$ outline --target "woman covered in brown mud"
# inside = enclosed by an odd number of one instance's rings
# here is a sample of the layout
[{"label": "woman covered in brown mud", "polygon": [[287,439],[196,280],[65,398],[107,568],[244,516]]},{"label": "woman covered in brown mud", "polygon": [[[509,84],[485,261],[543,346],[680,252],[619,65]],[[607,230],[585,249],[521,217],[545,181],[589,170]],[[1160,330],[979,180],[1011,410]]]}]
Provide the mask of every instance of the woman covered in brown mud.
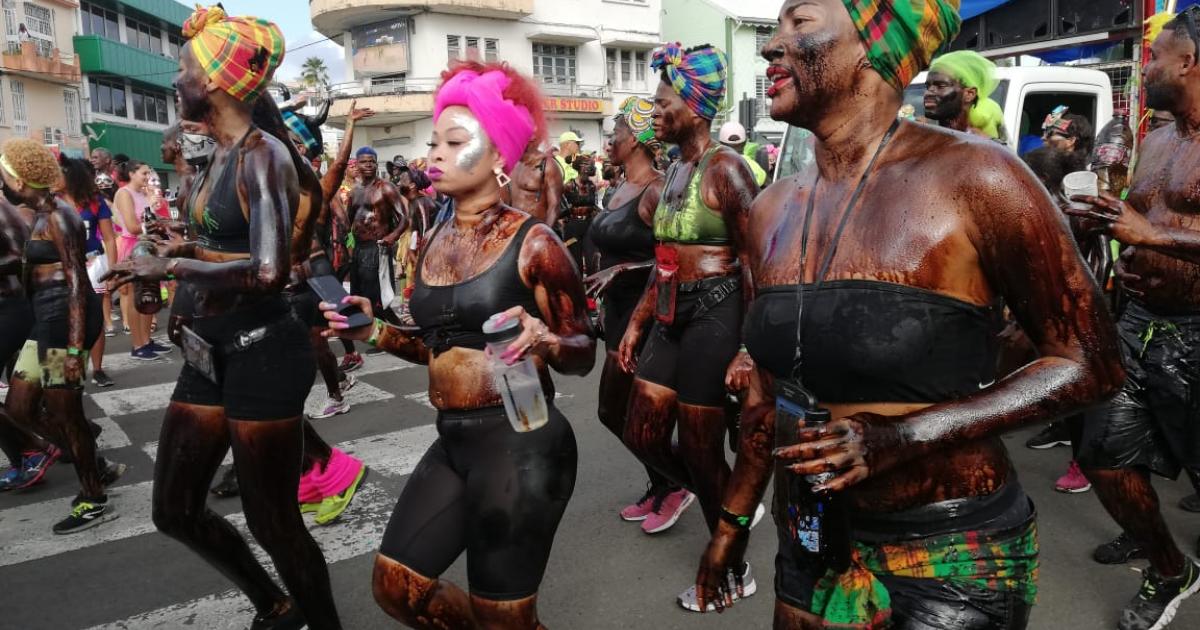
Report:
[{"label": "woman covered in brown mud", "polygon": [[[198,9],[183,26],[188,43],[181,51],[181,70],[175,81],[182,119],[204,123],[217,145],[203,173],[194,182],[184,209],[195,228],[197,241],[166,258],[146,256],[116,265],[112,275],[120,282],[177,279],[195,291],[192,323],[180,330],[186,360],[162,426],[155,473],[152,516],[159,530],[185,543],[238,585],[257,609],[251,628],[340,628],[323,554],[304,526],[295,502],[302,466],[304,401],[313,381],[315,363],[307,329],[293,313],[285,297],[293,246],[292,217],[301,222],[306,213],[301,189],[303,160],[290,144],[258,128],[252,121],[252,106],[283,57],[284,39],[275,24],[252,17],[227,17],[218,5],[209,9]],[[205,505],[208,487],[224,455],[232,447],[248,530],[271,556],[288,593],[275,584],[235,528]]]},{"label": "woman covered in brown mud", "polygon": [[[647,285],[654,263],[653,216],[663,189],[664,174],[654,168],[654,157],[661,144],[656,138],[652,123],[653,101],[637,97],[630,97],[621,104],[621,112],[613,117],[613,132],[608,145],[608,154],[613,169],[624,169],[625,177],[613,192],[605,210],[595,217],[588,235],[600,254],[599,264],[601,271],[585,279],[588,295],[602,300],[603,328],[606,356],[600,384],[598,416],[603,424],[619,438],[623,439],[633,376],[621,368],[616,351]],[[647,464],[647,490],[639,500],[621,510],[620,515],[625,521],[641,522],[643,531],[652,534],[669,529],[694,499],[693,495]]]},{"label": "woman covered in brown mud", "polygon": [[[838,627],[924,629],[1024,629],[1036,592],[1037,546],[1034,509],[1017,480],[999,435],[1022,425],[1066,414],[1113,394],[1123,381],[1112,323],[1059,210],[1033,175],[1004,149],[966,134],[896,120],[904,86],[957,31],[960,21],[953,0],[910,2],[859,0],[786,0],[779,14],[779,30],[761,51],[769,63],[771,116],[815,133],[816,165],[767,189],[750,213],[748,255],[757,295],[746,316],[745,342],[758,368],[750,371],[742,446],[724,504],[731,513],[744,514],[758,501],[777,461],[776,628]],[[746,542],[738,524],[723,520],[698,576],[703,598],[727,606],[739,585],[713,579],[710,568],[736,562]],[[1039,350],[1039,358],[994,383],[996,326],[1003,302]]]},{"label": "woman covered in brown mud", "polygon": [[[82,490],[73,501],[69,515],[52,527],[56,534],[76,533],[117,517],[104,489],[124,469],[118,465],[110,472],[107,463],[97,457],[95,436],[83,410],[83,390],[87,353],[101,334],[102,318],[100,299],[92,289],[86,270],[86,230],[75,208],[57,199],[51,191],[63,177],[55,157],[44,147],[31,139],[11,139],[4,144],[0,158],[0,176],[7,201],[33,210],[32,230],[24,247],[24,288],[32,306],[33,325],[17,359],[5,406],[19,428],[44,436],[57,446],[46,446],[41,472],[57,458],[60,448],[70,452]],[[31,444],[30,433],[23,440]]]},{"label": "woman covered in brown mud", "polygon": [[[546,225],[500,202],[500,191],[527,146],[545,135],[540,94],[534,84],[505,65],[466,62],[447,72],[436,96],[428,173],[436,189],[454,199],[455,216],[435,229],[419,259],[410,307],[418,329],[401,329],[382,323],[351,330],[334,305],[322,304],[334,334],[362,340],[408,360],[429,365],[430,401],[438,410],[438,439],[427,451],[402,492],[376,558],[374,582],[375,599],[389,615],[415,628],[540,628],[535,602],[558,524],[573,491],[577,459],[575,437],[565,417],[555,409],[549,369],[568,374],[586,375],[594,363],[595,341],[591,339],[581,280],[561,242]],[[505,410],[512,388],[498,389],[493,374],[523,361],[532,361],[537,374],[529,385],[534,397],[544,396],[545,426],[523,432]],[[518,323],[521,333],[500,351],[485,353],[485,325],[509,328]],[[465,551],[470,594],[439,577]],[[370,305],[361,297],[346,299],[369,313]]]},{"label": "woman covered in brown mud", "polygon": [[[694,493],[700,501],[709,530],[714,532],[722,512],[721,500],[730,471],[725,461],[725,371],[739,349],[743,304],[741,255],[746,214],[758,190],[746,161],[733,150],[714,142],[709,129],[724,99],[726,58],[722,51],[707,45],[685,50],[678,44],[668,44],[654,52],[652,66],[660,72],[661,80],[654,98],[653,125],[657,140],[680,145],[681,159],[669,170],[654,216],[654,236],[657,241],[654,279],[631,318],[618,351],[622,367],[635,376],[624,437],[626,445],[645,463]],[[693,586],[678,596],[681,607],[699,611]],[[748,566],[732,571],[753,585]],[[679,428],[679,446],[671,444],[676,424]],[[653,317],[653,328],[645,332]]]}]

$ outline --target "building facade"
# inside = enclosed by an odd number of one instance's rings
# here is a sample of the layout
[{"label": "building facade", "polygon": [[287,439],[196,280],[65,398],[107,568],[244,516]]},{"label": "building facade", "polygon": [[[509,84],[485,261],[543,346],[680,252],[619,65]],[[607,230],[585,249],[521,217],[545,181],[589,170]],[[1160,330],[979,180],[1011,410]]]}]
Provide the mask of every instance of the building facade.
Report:
[{"label": "building facade", "polygon": [[74,47],[82,75],[82,108],[84,115],[83,131],[90,149],[101,147],[148,163],[163,175],[169,175],[168,186],[175,186],[172,166],[161,161],[162,130],[176,121],[172,81],[178,70],[179,51],[184,42],[180,28],[192,10],[173,0],[87,0],[79,4],[77,34],[74,38]]},{"label": "building facade", "polygon": [[73,50],[71,38],[75,31],[77,3],[72,0],[42,0],[34,1],[0,0],[6,42],[0,56],[0,141],[14,137],[33,138],[70,155],[83,155],[86,147],[82,126],[80,71],[79,61]]},{"label": "building facade", "polygon": [[328,122],[342,128],[349,110],[350,99],[357,98],[359,107],[371,107],[377,114],[356,126],[355,145],[373,145],[382,158],[424,156],[432,128],[433,93],[440,81],[440,74],[453,60],[475,58],[486,61],[503,61],[538,80],[544,92],[551,139],[570,129],[585,139],[584,151],[602,149],[603,119],[613,114],[617,105],[630,95],[649,95],[656,86],[648,64],[651,50],[661,42],[661,0],[311,0],[310,11],[315,29],[343,45],[347,74],[353,81],[332,87],[336,99]]},{"label": "building facade", "polygon": [[730,61],[726,110],[716,123],[732,119],[746,123],[753,119],[750,131],[753,140],[777,142],[782,136],[787,124],[771,120],[766,92],[770,84],[766,77],[767,63],[759,51],[774,33],[781,4],[780,0],[663,0],[663,38],[669,41],[680,41],[687,45],[709,43],[725,50]]}]

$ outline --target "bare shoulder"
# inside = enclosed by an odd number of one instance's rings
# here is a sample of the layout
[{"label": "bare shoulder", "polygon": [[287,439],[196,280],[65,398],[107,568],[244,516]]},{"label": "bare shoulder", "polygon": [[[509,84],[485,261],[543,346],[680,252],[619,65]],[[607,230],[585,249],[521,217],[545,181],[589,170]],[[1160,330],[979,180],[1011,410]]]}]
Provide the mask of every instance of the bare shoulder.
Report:
[{"label": "bare shoulder", "polygon": [[811,169],[806,170],[775,181],[766,187],[755,199],[749,211],[749,227],[751,231],[768,223],[773,224],[779,212],[783,211],[790,201],[795,201],[802,193],[806,196],[813,177]]},{"label": "bare shoulder", "polygon": [[287,148],[278,138],[260,129],[255,128],[248,134],[242,147],[243,154],[247,159],[252,158],[259,160],[269,160],[273,162],[284,162],[291,163],[291,158]]}]

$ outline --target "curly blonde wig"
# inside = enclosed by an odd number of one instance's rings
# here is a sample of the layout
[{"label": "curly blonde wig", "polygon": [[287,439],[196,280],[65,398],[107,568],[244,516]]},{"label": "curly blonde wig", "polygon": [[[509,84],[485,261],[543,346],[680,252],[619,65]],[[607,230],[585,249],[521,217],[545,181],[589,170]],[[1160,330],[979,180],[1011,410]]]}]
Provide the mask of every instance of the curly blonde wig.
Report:
[{"label": "curly blonde wig", "polygon": [[0,163],[13,176],[22,180],[34,188],[49,188],[59,183],[63,174],[52,152],[36,140],[23,138],[12,138],[5,142],[0,150]]}]

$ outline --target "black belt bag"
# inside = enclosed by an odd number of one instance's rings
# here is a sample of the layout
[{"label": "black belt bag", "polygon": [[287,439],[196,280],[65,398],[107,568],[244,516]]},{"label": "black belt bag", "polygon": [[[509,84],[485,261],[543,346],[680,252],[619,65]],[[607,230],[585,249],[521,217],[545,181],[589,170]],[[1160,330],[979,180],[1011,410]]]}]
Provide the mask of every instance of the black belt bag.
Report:
[{"label": "black belt bag", "polygon": [[708,290],[699,300],[691,316],[692,319],[698,318],[708,311],[722,303],[726,299],[741,289],[741,276],[727,276],[723,277],[709,278],[698,281],[678,284],[678,293],[690,293]]},{"label": "black belt bag", "polygon": [[[264,325],[239,331],[233,335],[231,340],[224,343],[213,344],[204,339],[186,325],[181,326],[181,340],[185,362],[215,384],[220,384],[220,357],[227,356],[246,351],[256,344],[263,340],[277,335],[284,331],[286,327],[296,322],[295,316],[290,314],[274,322]],[[215,353],[213,349],[219,349],[221,353]]]}]

